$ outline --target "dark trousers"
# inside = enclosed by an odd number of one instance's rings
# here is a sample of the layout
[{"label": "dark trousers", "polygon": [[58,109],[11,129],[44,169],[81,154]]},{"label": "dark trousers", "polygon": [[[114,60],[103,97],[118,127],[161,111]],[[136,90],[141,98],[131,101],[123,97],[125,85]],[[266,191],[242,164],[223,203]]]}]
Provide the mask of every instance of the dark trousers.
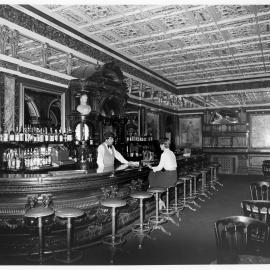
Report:
[{"label": "dark trousers", "polygon": [[174,171],[159,171],[155,172],[151,171],[148,178],[149,182],[149,187],[160,187],[167,188],[171,187],[175,185],[177,181],[177,172],[176,170]]}]

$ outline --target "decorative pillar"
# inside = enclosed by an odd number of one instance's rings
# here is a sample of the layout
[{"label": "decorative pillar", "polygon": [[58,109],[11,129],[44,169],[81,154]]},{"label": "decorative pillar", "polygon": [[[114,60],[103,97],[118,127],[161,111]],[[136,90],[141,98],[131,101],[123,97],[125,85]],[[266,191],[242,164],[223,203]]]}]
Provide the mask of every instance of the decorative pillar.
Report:
[{"label": "decorative pillar", "polygon": [[6,49],[9,36],[9,28],[7,26],[3,25],[1,26],[0,27],[0,37],[1,35],[0,44],[0,53],[2,54],[6,54]]},{"label": "decorative pillar", "polygon": [[11,53],[12,57],[17,58],[18,58],[18,52],[19,36],[19,32],[16,30],[12,30],[14,31],[10,31],[9,37],[10,35],[10,41]]},{"label": "decorative pillar", "polygon": [[7,129],[8,133],[12,128],[14,131],[15,125],[15,78],[11,76],[5,75],[4,78],[4,123],[4,128]]}]

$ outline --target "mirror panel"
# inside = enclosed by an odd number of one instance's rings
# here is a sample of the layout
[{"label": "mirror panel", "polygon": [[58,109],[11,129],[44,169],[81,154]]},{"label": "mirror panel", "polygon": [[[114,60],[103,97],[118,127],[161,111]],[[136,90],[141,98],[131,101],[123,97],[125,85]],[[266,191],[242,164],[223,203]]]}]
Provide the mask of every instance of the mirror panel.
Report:
[{"label": "mirror panel", "polygon": [[20,126],[27,126],[27,125],[43,127],[60,129],[65,130],[65,116],[64,107],[65,97],[63,92],[58,92],[41,89],[34,88],[26,86],[21,87],[21,94],[20,111],[21,109],[20,118]]}]

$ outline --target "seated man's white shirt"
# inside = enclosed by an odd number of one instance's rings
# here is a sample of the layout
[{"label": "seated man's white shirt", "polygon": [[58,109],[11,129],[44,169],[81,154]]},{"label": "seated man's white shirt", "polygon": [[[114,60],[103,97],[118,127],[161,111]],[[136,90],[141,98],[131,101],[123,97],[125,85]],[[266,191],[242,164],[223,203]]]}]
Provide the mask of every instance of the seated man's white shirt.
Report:
[{"label": "seated man's white shirt", "polygon": [[[103,159],[104,157],[105,150],[103,145],[102,144],[98,146],[97,153],[98,151],[97,160],[97,165],[100,167],[104,167]],[[121,153],[116,150],[113,145],[110,149],[106,144],[105,144],[109,152],[112,154],[114,149],[114,154],[116,159],[120,162],[124,164],[127,164],[128,162],[121,154]]]},{"label": "seated man's white shirt", "polygon": [[176,170],[177,166],[176,158],[174,153],[168,148],[166,148],[161,155],[160,161],[158,166],[152,168],[154,172],[159,171],[163,169],[170,171],[175,170]]}]

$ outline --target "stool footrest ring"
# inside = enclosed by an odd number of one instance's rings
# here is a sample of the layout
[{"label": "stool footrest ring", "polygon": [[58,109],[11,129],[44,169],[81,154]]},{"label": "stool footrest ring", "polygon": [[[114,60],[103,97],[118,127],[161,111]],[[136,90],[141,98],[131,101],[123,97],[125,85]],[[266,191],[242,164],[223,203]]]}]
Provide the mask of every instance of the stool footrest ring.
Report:
[{"label": "stool footrest ring", "polygon": [[125,237],[124,239],[122,235],[115,235],[113,239],[113,235],[109,235],[105,237],[104,237],[102,241],[103,244],[113,246],[119,245],[124,243],[125,241]]},{"label": "stool footrest ring", "polygon": [[132,226],[132,231],[136,233],[140,232],[141,233],[145,233],[149,232],[152,228],[148,223],[143,223],[145,224],[136,224]]},{"label": "stool footrest ring", "polygon": [[160,216],[156,217],[157,216],[153,216],[149,218],[150,225],[151,224],[158,225],[166,222],[166,219],[165,218]]},{"label": "stool footrest ring", "polygon": [[83,256],[83,253],[80,251],[76,250],[74,251],[75,250],[71,251],[70,255],[68,256],[66,251],[61,252],[55,255],[55,259],[60,262],[69,264],[72,263],[79,261]]},{"label": "stool footrest ring", "polygon": [[166,208],[161,210],[160,209],[160,214],[163,216],[170,216],[174,215],[176,211],[175,210],[174,208],[167,208],[169,209]]}]

